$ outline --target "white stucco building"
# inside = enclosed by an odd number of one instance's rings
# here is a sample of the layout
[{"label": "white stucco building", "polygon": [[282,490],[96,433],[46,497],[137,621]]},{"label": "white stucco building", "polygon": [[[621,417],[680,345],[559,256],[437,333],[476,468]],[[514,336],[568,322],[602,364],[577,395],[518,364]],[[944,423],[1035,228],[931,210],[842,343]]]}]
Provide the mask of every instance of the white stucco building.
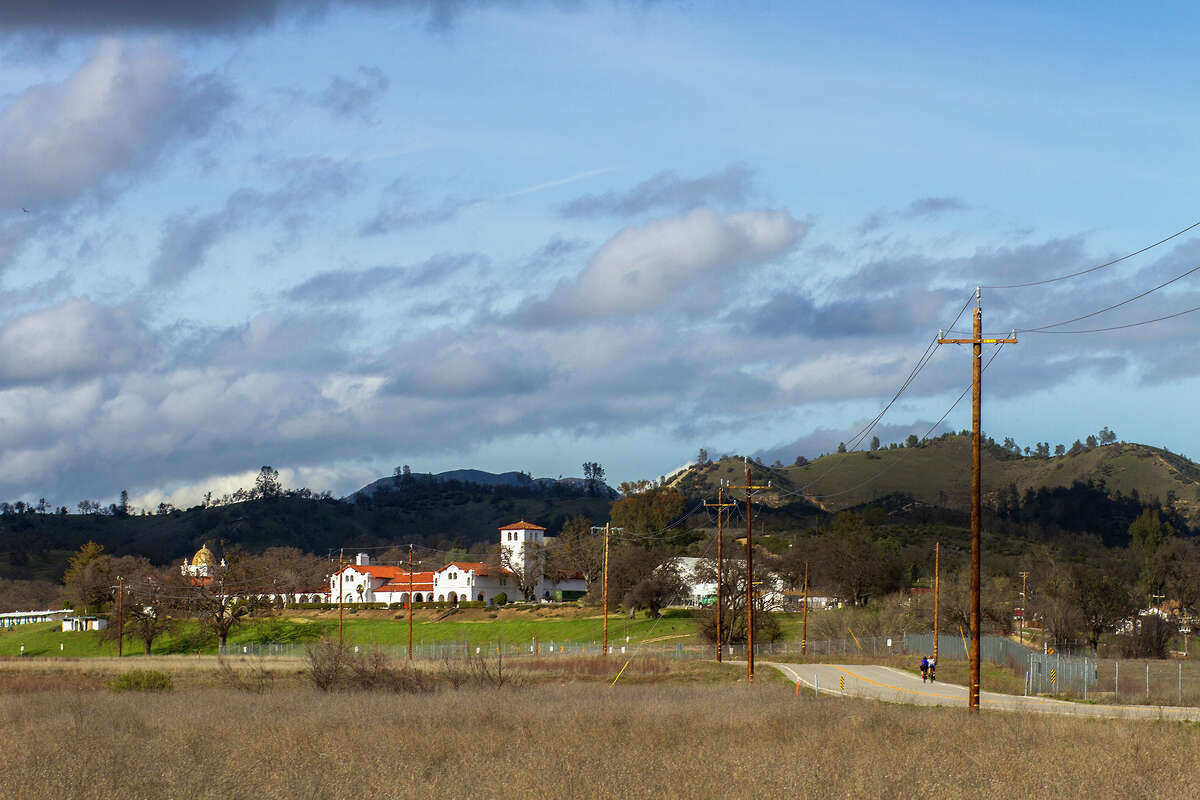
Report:
[{"label": "white stucco building", "polygon": [[[432,571],[412,573],[411,591],[414,602],[456,602],[468,601],[492,603],[498,594],[504,594],[510,602],[523,599],[511,570],[482,562],[452,562]],[[563,574],[545,575],[543,548],[548,545],[545,528],[522,521],[500,528],[500,542],[506,564],[527,565],[539,572],[533,591],[534,598],[540,601],[575,599],[587,591],[583,577]],[[359,553],[354,562],[330,576],[329,595],[331,602],[356,603],[408,603],[410,589],[409,572],[402,566],[371,565],[368,554]]]},{"label": "white stucco building", "polygon": [[[531,592],[533,599],[541,601],[578,599],[588,590],[583,576],[562,573],[547,574],[545,567],[545,549],[553,546],[554,539],[545,536],[545,528],[525,521],[521,521],[500,528],[500,541],[505,564],[517,570],[532,570],[537,577]],[[522,599],[509,591],[510,599]]]}]

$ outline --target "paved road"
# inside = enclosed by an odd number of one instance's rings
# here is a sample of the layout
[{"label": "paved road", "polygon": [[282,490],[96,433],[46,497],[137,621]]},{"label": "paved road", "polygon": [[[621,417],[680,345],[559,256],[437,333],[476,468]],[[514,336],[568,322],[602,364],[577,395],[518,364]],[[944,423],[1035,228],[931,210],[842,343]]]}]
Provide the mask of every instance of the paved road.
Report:
[{"label": "paved road", "polygon": [[[939,682],[924,684],[917,675],[890,667],[870,665],[791,664],[758,660],[758,666],[775,668],[794,681],[799,681],[803,690],[850,697],[858,697],[918,705],[967,706],[967,687]],[[983,691],[980,700],[980,709],[1081,716],[1200,721],[1200,708],[1190,707],[1111,705],[1072,702],[1036,697],[1014,696]]]}]

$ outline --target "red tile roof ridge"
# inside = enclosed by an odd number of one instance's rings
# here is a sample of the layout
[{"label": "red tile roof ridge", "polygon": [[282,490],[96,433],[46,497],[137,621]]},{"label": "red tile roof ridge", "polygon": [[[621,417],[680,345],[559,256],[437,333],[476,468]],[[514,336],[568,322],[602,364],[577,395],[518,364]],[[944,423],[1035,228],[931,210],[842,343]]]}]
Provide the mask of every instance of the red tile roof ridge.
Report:
[{"label": "red tile roof ridge", "polygon": [[[408,573],[407,569],[403,567],[391,565],[360,565],[348,564],[343,567],[342,572],[348,569],[352,569],[362,574],[370,574],[375,577],[380,578],[385,578],[400,575],[407,577]],[[418,575],[423,573],[414,571],[413,575]]]},{"label": "red tile roof ridge", "polygon": [[490,570],[491,566],[485,562],[450,562],[437,571],[445,570],[450,567],[455,567],[464,571],[474,570],[478,574],[487,574],[486,570]]},{"label": "red tile roof ridge", "polygon": [[544,531],[547,529],[544,527],[521,520],[521,521],[515,523],[500,527],[499,530],[540,530]]}]

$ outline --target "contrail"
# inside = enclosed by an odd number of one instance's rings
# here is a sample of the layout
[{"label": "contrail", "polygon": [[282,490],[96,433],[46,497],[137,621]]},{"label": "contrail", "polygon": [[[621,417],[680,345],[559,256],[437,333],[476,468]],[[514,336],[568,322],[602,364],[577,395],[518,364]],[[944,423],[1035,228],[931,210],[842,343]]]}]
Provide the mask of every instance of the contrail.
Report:
[{"label": "contrail", "polygon": [[603,174],[617,171],[618,167],[609,167],[583,172],[567,177],[530,186],[500,195],[495,199],[508,199],[581,180]]}]

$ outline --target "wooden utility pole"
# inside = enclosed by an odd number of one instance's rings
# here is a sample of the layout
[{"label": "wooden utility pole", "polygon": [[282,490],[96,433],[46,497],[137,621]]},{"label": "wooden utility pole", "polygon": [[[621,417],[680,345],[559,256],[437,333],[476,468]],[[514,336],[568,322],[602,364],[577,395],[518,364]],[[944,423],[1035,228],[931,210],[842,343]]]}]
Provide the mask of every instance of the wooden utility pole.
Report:
[{"label": "wooden utility pole", "polygon": [[610,522],[606,522],[604,538],[604,564],[603,587],[603,607],[602,611],[603,617],[603,630],[602,655],[607,656],[608,652],[608,615],[609,607],[608,590],[609,568],[609,544]]},{"label": "wooden utility pole", "polygon": [[754,633],[755,619],[753,597],[752,518],[751,500],[753,492],[771,488],[770,482],[766,485],[753,485],[751,481],[751,472],[748,457],[745,462],[745,485],[729,488],[746,490],[746,600],[747,604],[746,615],[747,649],[747,678],[749,683],[753,682],[754,662]]},{"label": "wooden utility pole", "polygon": [[981,476],[981,404],[982,344],[1016,344],[1015,330],[1009,338],[982,338],[981,290],[976,288],[976,305],[973,316],[973,336],[969,339],[944,339],[939,331],[938,344],[971,344],[973,348],[972,371],[972,502],[971,517],[972,533],[970,621],[971,635],[968,705],[969,712],[977,713],[979,709],[980,683],[980,624]]},{"label": "wooden utility pole", "polygon": [[935,542],[935,549],[934,601],[933,646],[933,659],[936,664],[938,655],[939,625],[940,621],[939,617],[940,589],[940,542]]},{"label": "wooden utility pole", "polygon": [[409,581],[408,604],[408,660],[413,661],[413,604],[414,600],[413,587],[413,564],[412,560],[413,552],[413,548],[410,543],[408,555],[408,575]]},{"label": "wooden utility pole", "polygon": [[118,657],[123,657],[123,577],[118,576]]},{"label": "wooden utility pole", "polygon": [[592,527],[593,531],[604,530],[603,588],[602,595],[603,611],[602,654],[606,656],[608,652],[608,613],[609,609],[608,600],[609,566],[609,535],[612,530],[623,531],[623,528],[612,528],[608,521],[602,529],[597,526]]},{"label": "wooden utility pole", "polygon": [[723,639],[722,634],[723,630],[722,619],[724,596],[723,591],[722,575],[724,570],[723,553],[723,529],[722,522],[725,509],[736,507],[736,503],[726,503],[723,499],[724,482],[718,487],[718,498],[716,504],[705,502],[706,507],[717,509],[717,552],[716,556],[717,572],[716,637],[716,657],[718,664],[722,662]]},{"label": "wooden utility pole", "polygon": [[806,655],[807,629],[807,622],[809,599],[809,562],[805,561],[805,567],[803,596],[802,627],[801,655]]},{"label": "wooden utility pole", "polygon": [[1022,578],[1021,603],[1021,615],[1019,619],[1019,642],[1023,644],[1023,636],[1024,618],[1026,613],[1027,601],[1026,597],[1027,579],[1030,571],[1021,571],[1020,574]]}]

